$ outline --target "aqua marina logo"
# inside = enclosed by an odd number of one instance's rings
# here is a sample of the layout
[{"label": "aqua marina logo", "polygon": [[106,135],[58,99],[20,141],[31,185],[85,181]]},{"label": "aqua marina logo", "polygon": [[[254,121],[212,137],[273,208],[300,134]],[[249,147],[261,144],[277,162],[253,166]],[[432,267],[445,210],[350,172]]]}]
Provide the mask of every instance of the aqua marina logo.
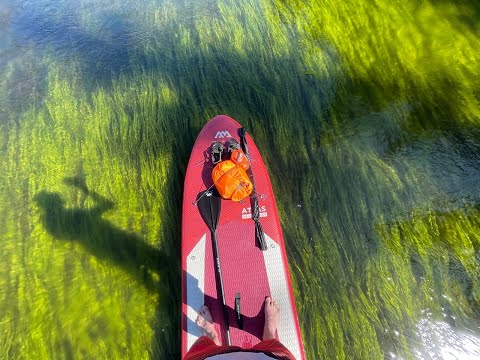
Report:
[{"label": "aqua marina logo", "polygon": [[215,136],[215,139],[222,138],[222,139],[228,137],[232,137],[230,133],[227,131],[218,131]]}]

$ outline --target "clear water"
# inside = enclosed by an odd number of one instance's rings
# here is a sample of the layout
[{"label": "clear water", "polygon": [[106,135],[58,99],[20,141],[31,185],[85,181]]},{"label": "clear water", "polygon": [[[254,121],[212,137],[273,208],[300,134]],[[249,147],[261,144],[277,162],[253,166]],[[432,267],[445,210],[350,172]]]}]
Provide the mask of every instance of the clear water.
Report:
[{"label": "clear water", "polygon": [[207,120],[218,114],[228,114],[245,125],[254,138],[268,166],[276,194],[288,252],[303,337],[308,359],[367,359],[470,359],[480,358],[480,206],[480,118],[479,101],[480,71],[479,6],[475,1],[299,0],[98,1],[4,0],[0,4],[0,265],[0,355],[6,359],[39,358],[178,358],[180,350],[180,224],[183,177],[194,139]]}]

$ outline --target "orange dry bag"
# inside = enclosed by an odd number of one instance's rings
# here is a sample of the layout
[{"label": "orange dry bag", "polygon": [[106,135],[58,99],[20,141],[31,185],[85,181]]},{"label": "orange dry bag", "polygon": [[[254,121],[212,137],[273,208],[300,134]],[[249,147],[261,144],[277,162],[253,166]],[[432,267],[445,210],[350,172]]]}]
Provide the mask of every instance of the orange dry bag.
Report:
[{"label": "orange dry bag", "polygon": [[246,156],[241,149],[236,149],[232,151],[230,159],[231,160],[238,165],[244,169],[245,171],[249,169],[250,165],[248,160]]},{"label": "orange dry bag", "polygon": [[243,168],[239,165],[230,160],[225,160],[216,165],[212,172],[212,179],[221,197],[225,199],[230,199],[237,202],[252,194],[253,186],[248,176]]}]

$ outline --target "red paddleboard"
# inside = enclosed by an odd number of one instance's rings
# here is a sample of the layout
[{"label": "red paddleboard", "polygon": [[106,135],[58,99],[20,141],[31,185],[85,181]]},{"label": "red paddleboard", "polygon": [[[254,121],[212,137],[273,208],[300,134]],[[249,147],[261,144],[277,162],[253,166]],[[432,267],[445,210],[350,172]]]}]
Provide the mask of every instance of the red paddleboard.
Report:
[{"label": "red paddleboard", "polygon": [[[276,337],[299,360],[305,359],[304,352],[290,278],[286,253],[276,205],[268,173],[260,154],[252,139],[247,134],[246,138],[250,155],[260,212],[260,218],[268,248],[265,252],[260,249],[255,237],[255,224],[252,218],[249,197],[237,203],[230,200],[222,200],[220,217],[217,229],[218,245],[232,345],[249,348],[261,341],[264,323],[263,305],[265,297],[269,295],[280,304],[280,318]],[[214,141],[225,142],[234,137],[240,144],[239,131],[241,125],[228,116],[219,115],[209,121],[201,131],[194,145],[186,172],[183,202],[182,227],[182,359],[201,333],[196,323],[197,312],[204,304],[208,306],[211,312],[215,326],[223,345],[227,345],[221,294],[217,290],[211,233],[204,221],[195,202],[200,193],[212,185],[211,173],[214,166],[210,157],[210,148]],[[238,322],[236,307],[236,295],[240,294],[240,311],[242,320]]]}]

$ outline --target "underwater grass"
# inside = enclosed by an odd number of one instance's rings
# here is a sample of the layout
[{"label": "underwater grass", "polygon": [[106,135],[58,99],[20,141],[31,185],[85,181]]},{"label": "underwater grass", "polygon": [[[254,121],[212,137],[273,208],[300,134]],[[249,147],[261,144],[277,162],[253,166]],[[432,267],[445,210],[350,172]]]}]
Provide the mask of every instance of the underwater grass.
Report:
[{"label": "underwater grass", "polygon": [[[222,1],[106,2],[81,2],[76,8],[60,1],[54,10],[39,3],[22,18],[52,32],[31,36],[25,53],[11,59],[0,82],[0,97],[5,100],[1,125],[0,213],[2,265],[0,269],[0,332],[3,337],[0,353],[7,358],[175,358],[179,357],[180,247],[180,223],[183,176],[193,142],[204,123],[218,113],[226,113],[243,123],[255,139],[270,170],[286,240],[307,358],[413,358],[423,351],[415,326],[425,313],[459,327],[471,328],[479,315],[479,248],[478,177],[478,56],[480,48],[475,26],[465,23],[461,14],[478,15],[469,3],[457,7],[448,2],[322,1]],[[35,87],[13,86],[30,77]]]}]

